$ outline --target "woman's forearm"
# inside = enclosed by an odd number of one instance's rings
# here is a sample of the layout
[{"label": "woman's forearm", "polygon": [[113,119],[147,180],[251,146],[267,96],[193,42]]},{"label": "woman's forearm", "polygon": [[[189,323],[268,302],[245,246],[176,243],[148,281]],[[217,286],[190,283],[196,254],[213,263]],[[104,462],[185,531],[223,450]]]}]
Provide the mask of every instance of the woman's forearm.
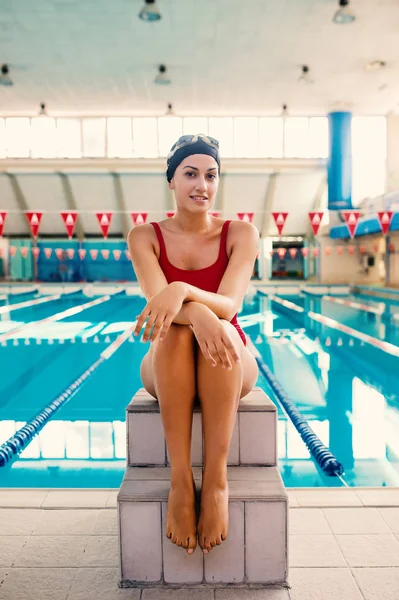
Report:
[{"label": "woman's forearm", "polygon": [[235,313],[233,300],[230,298],[221,294],[209,292],[188,284],[181,284],[185,286],[184,291],[185,299],[183,305],[191,302],[203,304],[210,309],[215,315],[221,319],[231,320],[231,319]]},{"label": "woman's forearm", "polygon": [[179,312],[176,316],[173,321],[174,324],[188,325],[192,324],[192,316],[197,307],[200,303],[192,302],[184,302]]}]

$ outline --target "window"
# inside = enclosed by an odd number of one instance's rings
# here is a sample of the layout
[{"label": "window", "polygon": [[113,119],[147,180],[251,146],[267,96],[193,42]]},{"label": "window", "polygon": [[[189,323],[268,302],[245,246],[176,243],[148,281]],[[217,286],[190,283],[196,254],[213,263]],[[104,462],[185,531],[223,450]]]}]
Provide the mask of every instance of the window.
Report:
[{"label": "window", "polygon": [[4,118],[0,118],[0,158],[5,158],[6,156],[6,149],[5,130],[6,132],[5,125],[5,120]]},{"label": "window", "polygon": [[57,156],[60,158],[82,158],[81,124],[81,119],[61,118],[57,118],[57,125],[56,137],[57,141]]},{"label": "window", "polygon": [[188,134],[199,134],[197,133],[208,134],[208,119],[205,117],[187,117],[183,119],[183,135]]},{"label": "window", "polygon": [[356,207],[362,199],[381,195],[385,190],[387,144],[386,121],[386,117],[352,117],[352,201]]},{"label": "window", "polygon": [[172,146],[182,134],[182,119],[177,117],[163,117],[158,119],[158,148],[159,156],[166,157],[170,150]]},{"label": "window", "polygon": [[6,125],[5,139],[6,143],[6,156],[14,158],[24,158],[30,156],[31,138],[30,119],[24,117],[22,118],[6,118]]},{"label": "window", "polygon": [[83,157],[105,157],[105,134],[106,118],[86,118],[82,120]]},{"label": "window", "polygon": [[285,146],[284,153],[285,157],[296,158],[303,158],[309,156],[309,119],[305,117],[290,117],[285,119],[284,128],[284,142]]},{"label": "window", "polygon": [[132,130],[132,118],[116,118],[107,118],[107,156],[113,158],[127,158],[132,157],[133,153]]},{"label": "window", "polygon": [[259,156],[259,144],[258,127],[259,119],[255,117],[238,117],[234,119],[234,156],[236,157],[253,158]]},{"label": "window", "polygon": [[222,118],[211,117],[209,120],[209,135],[217,139],[220,144],[220,157],[234,157],[234,141],[233,118],[229,117],[220,117]]},{"label": "window", "polygon": [[56,123],[55,119],[53,118],[43,116],[31,119],[31,154],[32,158],[55,158],[57,154]]},{"label": "window", "polygon": [[276,158],[281,158],[283,155],[283,118],[275,118],[261,117],[259,120],[259,154],[261,157]]},{"label": "window", "polygon": [[309,119],[309,152],[308,156],[311,158],[327,158],[329,150],[328,144],[329,140],[328,127],[328,121],[327,117],[313,117]]},{"label": "window", "polygon": [[133,156],[139,158],[153,158],[158,156],[157,118],[133,118]]}]

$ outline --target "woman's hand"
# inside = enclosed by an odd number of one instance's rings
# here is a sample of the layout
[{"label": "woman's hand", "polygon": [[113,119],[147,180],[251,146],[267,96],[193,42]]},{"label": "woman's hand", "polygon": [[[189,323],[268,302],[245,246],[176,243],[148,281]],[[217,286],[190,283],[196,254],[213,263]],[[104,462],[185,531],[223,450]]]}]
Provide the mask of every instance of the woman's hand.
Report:
[{"label": "woman's hand", "polygon": [[[162,291],[151,298],[142,312],[137,318],[137,323],[134,332],[135,336],[139,335],[145,320],[148,318],[146,326],[142,338],[145,343],[149,338],[150,343],[155,340],[159,332],[161,341],[165,337],[174,319],[181,309],[186,296],[185,287],[181,282],[172,282]],[[152,327],[153,329],[151,336],[150,334]]]},{"label": "woman's hand", "polygon": [[214,366],[220,365],[231,370],[232,366],[228,352],[236,363],[240,363],[240,356],[234,343],[220,320],[206,305],[196,304],[195,310],[192,311],[191,322],[191,327],[204,357],[208,361]]}]

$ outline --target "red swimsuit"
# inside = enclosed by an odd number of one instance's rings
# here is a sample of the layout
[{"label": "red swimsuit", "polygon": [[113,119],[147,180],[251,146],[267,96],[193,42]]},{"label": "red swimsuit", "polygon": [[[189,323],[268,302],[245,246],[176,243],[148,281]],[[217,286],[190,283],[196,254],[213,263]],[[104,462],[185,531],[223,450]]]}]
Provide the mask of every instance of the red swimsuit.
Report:
[{"label": "red swimsuit", "polygon": [[[229,261],[226,250],[226,243],[228,228],[231,221],[227,219],[223,225],[220,243],[219,254],[216,262],[210,266],[201,269],[191,270],[181,269],[174,266],[170,263],[167,256],[165,244],[161,229],[158,223],[151,222],[155,230],[160,246],[160,252],[159,263],[168,283],[176,281],[182,281],[206,291],[217,293],[221,281]],[[246,342],[245,334],[238,323],[236,313],[230,322],[237,330],[245,346]]]}]

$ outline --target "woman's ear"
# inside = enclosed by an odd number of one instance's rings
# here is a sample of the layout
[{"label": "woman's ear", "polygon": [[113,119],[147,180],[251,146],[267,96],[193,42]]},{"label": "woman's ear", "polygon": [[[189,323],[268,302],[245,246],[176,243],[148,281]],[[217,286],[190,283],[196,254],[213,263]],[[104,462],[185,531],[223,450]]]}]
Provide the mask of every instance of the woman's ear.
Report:
[{"label": "woman's ear", "polygon": [[174,184],[174,180],[172,177],[172,179],[169,183],[168,181],[168,186],[170,190],[174,190],[175,188]]}]

